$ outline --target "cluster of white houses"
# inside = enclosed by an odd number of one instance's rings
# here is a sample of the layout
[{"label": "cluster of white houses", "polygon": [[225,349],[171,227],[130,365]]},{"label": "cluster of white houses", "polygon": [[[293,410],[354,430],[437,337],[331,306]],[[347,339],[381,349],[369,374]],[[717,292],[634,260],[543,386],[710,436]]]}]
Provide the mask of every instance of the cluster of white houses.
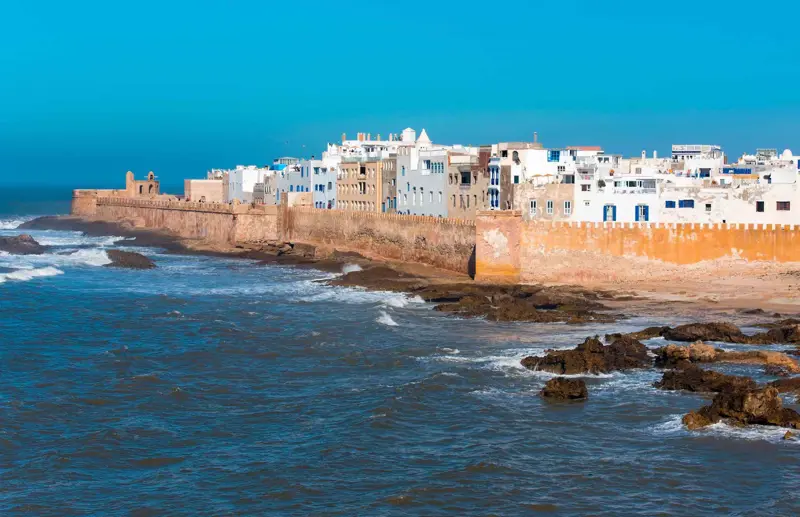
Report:
[{"label": "cluster of white houses", "polygon": [[526,218],[549,220],[643,222],[688,222],[800,224],[800,201],[798,187],[800,158],[788,150],[762,149],[730,163],[719,145],[672,145],[672,156],[658,157],[656,152],[631,158],[606,153],[598,146],[574,146],[557,149],[544,148],[535,134],[532,142],[508,142],[478,146],[433,144],[424,128],[419,135],[411,128],[385,137],[360,132],[353,141],[342,135],[341,143],[329,144],[319,159],[280,158],[266,167],[238,166],[231,170],[210,170],[204,180],[185,180],[185,198],[195,201],[279,204],[284,193],[293,204],[301,203],[323,209],[398,213],[442,217],[473,218],[477,210],[521,210]]}]

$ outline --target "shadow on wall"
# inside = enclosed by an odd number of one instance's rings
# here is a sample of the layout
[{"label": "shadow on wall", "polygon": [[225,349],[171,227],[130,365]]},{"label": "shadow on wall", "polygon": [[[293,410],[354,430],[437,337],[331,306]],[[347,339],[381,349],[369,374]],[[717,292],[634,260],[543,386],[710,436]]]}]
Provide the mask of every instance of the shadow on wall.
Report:
[{"label": "shadow on wall", "polygon": [[471,279],[475,280],[476,270],[476,246],[473,246],[467,266],[467,272]]}]

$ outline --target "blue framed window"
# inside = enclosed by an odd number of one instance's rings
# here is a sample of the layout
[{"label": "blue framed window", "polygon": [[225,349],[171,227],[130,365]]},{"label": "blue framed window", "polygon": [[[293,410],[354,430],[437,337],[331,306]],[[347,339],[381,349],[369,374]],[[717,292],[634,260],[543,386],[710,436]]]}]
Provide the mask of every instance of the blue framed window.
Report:
[{"label": "blue framed window", "polygon": [[401,166],[401,176],[405,176],[405,166]]},{"label": "blue framed window", "polygon": [[665,201],[665,208],[676,208],[676,204],[675,201],[667,200],[669,201]]},{"label": "blue framed window", "polygon": [[680,208],[694,208],[694,200],[680,200],[678,204],[679,209]]},{"label": "blue framed window", "polygon": [[548,162],[559,162],[560,160],[560,150],[549,150],[547,156]]},{"label": "blue framed window", "polygon": [[294,186],[292,185],[290,185],[289,191],[292,192],[294,191]]}]

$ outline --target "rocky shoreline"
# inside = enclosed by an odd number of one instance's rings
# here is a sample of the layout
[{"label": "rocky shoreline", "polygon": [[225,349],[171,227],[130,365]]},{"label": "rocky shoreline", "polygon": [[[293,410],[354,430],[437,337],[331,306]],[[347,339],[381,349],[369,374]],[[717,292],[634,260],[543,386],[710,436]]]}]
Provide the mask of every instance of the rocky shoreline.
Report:
[{"label": "rocky shoreline", "polygon": [[[774,425],[798,429],[800,425],[800,415],[782,405],[780,393],[800,395],[799,365],[790,355],[800,355],[800,320],[767,313],[759,308],[736,311],[736,317],[763,319],[754,325],[765,330],[749,335],[730,322],[693,323],[671,327],[651,327],[632,333],[609,333],[604,338],[591,337],[571,350],[548,351],[544,357],[528,356],[521,361],[525,368],[555,374],[540,394],[548,400],[580,402],[590,396],[583,381],[560,376],[595,374],[653,368],[664,370],[663,377],[654,387],[665,390],[707,393],[714,397],[712,403],[686,415],[683,423],[690,429],[698,429],[720,421],[738,425]],[[613,323],[643,312],[649,301],[624,292],[568,286],[520,285],[508,286],[479,285],[464,277],[427,268],[376,261],[356,253],[320,249],[299,243],[274,242],[246,248],[210,246],[166,233],[119,224],[68,217],[43,217],[23,224],[19,229],[80,231],[93,236],[120,236],[127,246],[157,247],[174,254],[223,256],[253,260],[258,265],[287,265],[313,268],[342,275],[322,281],[329,285],[405,293],[435,304],[434,310],[464,318],[483,318],[489,321],[581,324],[592,323]],[[723,374],[700,366],[715,363],[730,363],[763,367],[766,373],[785,378],[760,386],[751,378]],[[146,257],[119,255],[114,261],[139,267],[152,267]],[[714,347],[706,342],[725,343],[757,347],[747,351],[729,351]],[[797,347],[785,353],[758,349],[771,344],[789,344]],[[660,347],[649,347],[641,342],[654,338],[685,344],[670,343]]]}]

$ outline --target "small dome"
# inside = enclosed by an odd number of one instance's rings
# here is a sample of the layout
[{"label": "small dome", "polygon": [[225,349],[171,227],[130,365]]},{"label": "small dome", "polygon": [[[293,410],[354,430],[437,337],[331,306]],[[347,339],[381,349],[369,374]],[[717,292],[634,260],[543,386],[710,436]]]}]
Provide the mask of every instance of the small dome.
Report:
[{"label": "small dome", "polygon": [[781,158],[784,160],[790,160],[793,158],[793,154],[791,150],[789,149],[785,149],[782,154]]}]

